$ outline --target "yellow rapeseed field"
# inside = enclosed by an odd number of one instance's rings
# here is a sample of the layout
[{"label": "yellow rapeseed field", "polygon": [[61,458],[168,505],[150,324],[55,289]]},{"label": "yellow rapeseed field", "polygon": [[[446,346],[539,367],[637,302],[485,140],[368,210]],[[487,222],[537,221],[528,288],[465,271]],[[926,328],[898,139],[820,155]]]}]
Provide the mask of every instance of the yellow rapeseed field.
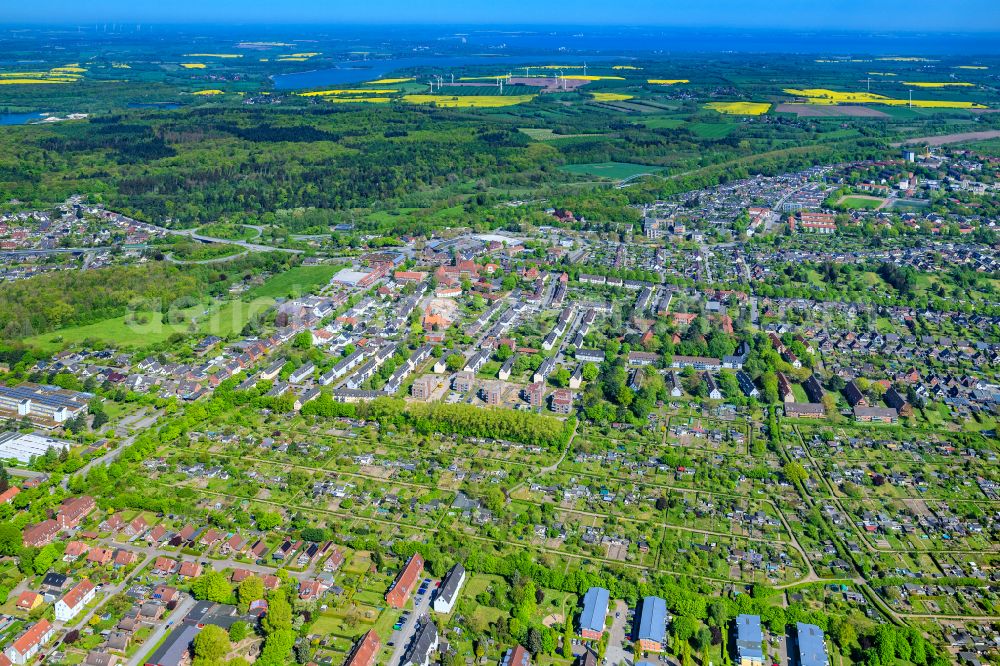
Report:
[{"label": "yellow rapeseed field", "polygon": [[616,76],[586,75],[580,75],[573,74],[569,75],[562,75],[558,77],[559,79],[574,80],[596,81],[607,80],[625,80],[624,77]]},{"label": "yellow rapeseed field", "polygon": [[824,89],[783,89],[788,94],[806,98],[808,103],[833,105],[840,104],[880,104],[894,106],[910,106],[924,108],[982,109],[988,107],[970,102],[935,100],[914,100],[889,98],[881,95],[865,92],[843,92]]},{"label": "yellow rapeseed field", "polygon": [[414,104],[435,104],[440,107],[453,108],[498,108],[517,105],[531,101],[536,95],[487,96],[483,95],[455,96],[415,94],[402,96],[404,101]]},{"label": "yellow rapeseed field", "polygon": [[0,80],[0,85],[26,85],[49,84],[56,84],[73,83],[77,81],[77,79],[69,79],[47,78],[43,79],[31,78],[5,78]]},{"label": "yellow rapeseed field", "polygon": [[985,66],[971,65],[960,65],[955,67],[959,69],[972,70],[986,70],[989,68]]},{"label": "yellow rapeseed field", "polygon": [[205,69],[206,65],[203,63],[181,63],[181,67],[188,69]]},{"label": "yellow rapeseed field", "polygon": [[330,90],[315,91],[299,93],[299,95],[305,97],[325,96],[340,95],[382,95],[400,92],[396,89],[332,89]]},{"label": "yellow rapeseed field", "polygon": [[220,95],[225,93],[221,90],[217,89],[205,89],[207,90],[196,91],[191,94],[205,96]]},{"label": "yellow rapeseed field", "polygon": [[389,85],[410,82],[415,80],[412,76],[407,78],[384,78],[366,82],[366,85]]},{"label": "yellow rapeseed field", "polygon": [[394,98],[388,97],[328,97],[323,100],[332,103],[389,103]]},{"label": "yellow rapeseed field", "polygon": [[973,87],[975,84],[964,82],[916,82],[904,81],[903,84],[909,86],[925,88],[961,87]]},{"label": "yellow rapeseed field", "polygon": [[732,115],[759,115],[766,114],[770,109],[771,105],[767,103],[743,102],[711,102],[706,104],[706,108],[725,114]]},{"label": "yellow rapeseed field", "polygon": [[623,101],[633,99],[634,95],[604,92],[593,92],[591,94],[594,100],[600,102]]},{"label": "yellow rapeseed field", "polygon": [[59,67],[55,67],[47,71],[13,72],[0,72],[0,85],[34,85],[75,83],[81,80],[87,69],[81,68],[76,62]]},{"label": "yellow rapeseed field", "polygon": [[689,83],[689,80],[685,79],[647,79],[647,84],[660,85],[672,85],[676,84]]}]

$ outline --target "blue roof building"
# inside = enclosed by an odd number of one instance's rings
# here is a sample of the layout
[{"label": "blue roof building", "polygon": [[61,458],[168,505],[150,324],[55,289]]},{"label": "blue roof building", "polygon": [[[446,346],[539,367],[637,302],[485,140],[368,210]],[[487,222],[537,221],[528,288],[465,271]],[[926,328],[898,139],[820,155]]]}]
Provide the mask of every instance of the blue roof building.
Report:
[{"label": "blue roof building", "polygon": [[603,634],[605,627],[605,621],[609,606],[610,594],[608,590],[600,587],[592,587],[586,593],[583,600],[583,609],[580,620],[581,635],[585,638],[597,639]]},{"label": "blue roof building", "polygon": [[736,630],[737,634],[736,649],[739,666],[760,666],[763,662],[763,651],[762,647],[763,637],[760,616],[741,614],[736,619]]},{"label": "blue roof building", "polygon": [[799,660],[800,666],[828,666],[829,662],[823,632],[817,625],[800,623],[796,623]]},{"label": "blue roof building", "polygon": [[642,601],[639,622],[637,626],[636,638],[645,650],[654,651],[662,651],[665,639],[667,613],[665,599],[653,596],[647,596]]}]

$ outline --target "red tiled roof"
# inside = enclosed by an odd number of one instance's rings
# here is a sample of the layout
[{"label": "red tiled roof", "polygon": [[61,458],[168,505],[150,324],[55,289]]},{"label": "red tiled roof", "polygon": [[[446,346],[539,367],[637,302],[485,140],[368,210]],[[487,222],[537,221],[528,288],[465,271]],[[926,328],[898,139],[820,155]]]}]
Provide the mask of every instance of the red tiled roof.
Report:
[{"label": "red tiled roof", "polygon": [[25,590],[20,594],[16,605],[19,608],[31,609],[34,605],[36,600],[40,595],[37,593],[30,590]]},{"label": "red tiled roof", "polygon": [[380,639],[374,630],[369,630],[355,647],[350,656],[345,666],[371,666],[374,662],[378,654],[381,647]]},{"label": "red tiled roof", "polygon": [[87,594],[94,589],[94,584],[85,579],[81,581],[64,596],[62,600],[69,608],[74,608],[79,605]]},{"label": "red tiled roof", "polygon": [[16,640],[11,647],[19,653],[23,655],[36,645],[40,643],[42,636],[52,627],[47,619],[42,619],[33,626]]}]

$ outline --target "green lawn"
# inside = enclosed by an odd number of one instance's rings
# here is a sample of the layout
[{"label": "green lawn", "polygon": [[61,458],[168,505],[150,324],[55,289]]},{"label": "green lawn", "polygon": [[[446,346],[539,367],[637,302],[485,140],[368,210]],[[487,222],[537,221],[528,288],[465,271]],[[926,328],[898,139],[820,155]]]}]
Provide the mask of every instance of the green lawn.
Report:
[{"label": "green lawn", "polygon": [[[53,352],[75,344],[80,344],[87,340],[105,342],[123,348],[142,348],[163,342],[176,333],[195,333],[199,335],[211,334],[225,336],[240,331],[254,314],[261,314],[274,304],[273,298],[259,298],[251,302],[235,300],[196,306],[183,310],[183,321],[176,323],[164,322],[162,313],[151,311],[138,312],[136,318],[131,314],[113,318],[90,324],[65,328],[24,339],[26,345],[45,352]],[[193,331],[189,325],[192,319],[196,322]]]},{"label": "green lawn", "polygon": [[663,171],[665,167],[650,166],[638,164],[614,162],[566,165],[559,168],[564,171],[576,175],[596,176],[616,180],[621,180],[642,174],[654,174]]},{"label": "green lawn", "polygon": [[260,297],[283,297],[291,293],[305,294],[328,283],[341,267],[332,265],[321,265],[317,266],[299,266],[271,277],[263,284],[251,290],[250,295],[255,298]]},{"label": "green lawn", "polygon": [[148,319],[146,324],[131,323],[132,314],[105,320],[92,324],[70,327],[24,339],[25,345],[49,353],[56,351],[68,345],[79,344],[88,339],[112,343],[120,347],[141,347],[162,342],[175,333],[185,333],[188,329],[187,324],[174,324],[164,323],[161,312],[140,312],[138,317]]},{"label": "green lawn", "polygon": [[884,199],[876,197],[860,196],[845,196],[838,201],[838,204],[845,206],[850,209],[875,209],[883,203]]}]

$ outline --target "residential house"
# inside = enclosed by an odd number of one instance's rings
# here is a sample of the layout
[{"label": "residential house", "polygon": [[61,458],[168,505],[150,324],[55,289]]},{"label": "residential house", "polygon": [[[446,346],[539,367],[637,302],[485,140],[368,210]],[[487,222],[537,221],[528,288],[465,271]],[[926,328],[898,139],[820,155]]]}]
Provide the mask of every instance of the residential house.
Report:
[{"label": "residential house", "polygon": [[178,570],[178,575],[182,577],[193,578],[200,576],[202,572],[202,567],[199,563],[192,561],[182,561]]},{"label": "residential house", "polygon": [[451,613],[457,600],[459,592],[466,578],[466,572],[464,566],[459,562],[447,573],[438,589],[434,599],[433,606],[434,611],[439,613],[446,614]]},{"label": "residential house", "polygon": [[42,595],[30,590],[25,590],[20,594],[16,603],[16,609],[27,612],[36,608],[42,604],[44,600]]},{"label": "residential house", "polygon": [[93,547],[87,555],[87,562],[96,564],[102,566],[106,565],[112,561],[114,554],[113,550],[100,547]]},{"label": "residential house", "polygon": [[374,666],[377,657],[381,649],[381,642],[378,636],[374,630],[369,630],[353,648],[346,661],[344,666]]},{"label": "residential house", "polygon": [[51,542],[59,532],[60,528],[58,521],[54,519],[48,519],[36,524],[28,526],[23,531],[22,538],[24,545],[41,548]]},{"label": "residential house", "polygon": [[56,621],[67,622],[77,616],[89,602],[94,598],[96,591],[95,585],[88,580],[84,579],[75,586],[60,599],[56,603],[54,607]]},{"label": "residential house", "polygon": [[28,663],[52,637],[54,633],[54,629],[49,621],[42,618],[4,649],[4,654],[11,663],[20,666]]},{"label": "residential house", "polygon": [[58,511],[56,518],[59,523],[61,529],[71,529],[77,527],[84,518],[97,507],[94,498],[87,496],[82,496],[65,500]]},{"label": "residential house", "polygon": [[386,602],[393,607],[399,609],[404,607],[410,595],[417,585],[423,572],[424,561],[420,553],[414,553],[409,559],[404,567],[400,572],[386,595]]}]

